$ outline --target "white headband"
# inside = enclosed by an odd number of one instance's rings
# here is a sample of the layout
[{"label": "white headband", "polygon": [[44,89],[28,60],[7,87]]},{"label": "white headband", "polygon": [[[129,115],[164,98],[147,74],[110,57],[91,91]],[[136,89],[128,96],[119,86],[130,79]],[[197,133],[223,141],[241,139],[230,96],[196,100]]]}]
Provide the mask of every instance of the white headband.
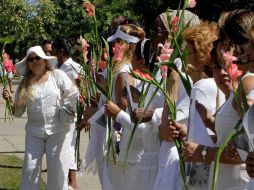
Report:
[{"label": "white headband", "polygon": [[139,42],[139,38],[136,37],[125,33],[120,30],[120,28],[119,26],[115,34],[113,35],[108,38],[107,39],[108,42],[111,42],[118,38],[124,40],[129,43],[135,43]]},{"label": "white headband", "polygon": [[141,56],[143,60],[144,58],[144,48],[145,42],[149,39],[144,39],[141,44]]}]

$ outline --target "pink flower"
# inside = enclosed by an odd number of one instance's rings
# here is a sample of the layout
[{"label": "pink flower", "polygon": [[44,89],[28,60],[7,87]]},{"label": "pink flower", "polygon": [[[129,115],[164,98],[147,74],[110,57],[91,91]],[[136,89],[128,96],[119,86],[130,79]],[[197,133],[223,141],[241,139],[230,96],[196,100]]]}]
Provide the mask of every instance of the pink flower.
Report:
[{"label": "pink flower", "polygon": [[85,7],[88,13],[88,16],[92,17],[92,16],[96,15],[94,14],[95,10],[95,6],[89,2],[88,1],[84,1],[86,2],[83,2],[83,7]]},{"label": "pink flower", "polygon": [[88,56],[87,58],[88,52],[88,47],[90,46],[85,39],[81,37],[81,38],[76,41],[81,44],[82,50],[84,54],[84,58],[86,63],[89,61]]},{"label": "pink flower", "polygon": [[238,76],[239,78],[242,74],[242,71],[238,70],[238,66],[235,64],[230,64],[228,71],[229,75],[232,80],[234,80],[238,79]]},{"label": "pink flower", "polygon": [[170,48],[170,43],[165,43],[164,45],[160,43],[159,45],[158,43],[158,47],[161,48],[161,52],[160,56],[157,56],[157,60],[160,62],[165,62],[169,61],[171,55],[173,51],[174,50]]},{"label": "pink flower", "polygon": [[223,54],[223,58],[225,61],[226,67],[230,66],[230,64],[233,64],[233,61],[237,61],[238,60],[237,57],[233,56],[233,53],[228,51],[229,52],[224,52]]},{"label": "pink flower", "polygon": [[114,58],[115,60],[120,62],[122,60],[122,56],[126,49],[127,48],[122,45],[118,43],[115,43],[112,52],[113,50]]},{"label": "pink flower", "polygon": [[196,1],[194,0],[188,0],[188,7],[190,8],[194,8],[196,5]]},{"label": "pink flower", "polygon": [[103,61],[101,59],[98,63],[98,67],[103,70],[106,68],[106,61]]},{"label": "pink flower", "polygon": [[164,65],[161,65],[160,68],[161,72],[161,76],[164,78],[168,77],[167,76],[168,66]]},{"label": "pink flower", "polygon": [[92,57],[91,66],[91,74],[93,75],[95,72],[95,62],[93,58]]},{"label": "pink flower", "polygon": [[103,56],[104,60],[107,60],[108,59],[108,55],[106,51],[106,49],[104,49],[103,52]]},{"label": "pink flower", "polygon": [[145,73],[139,70],[134,70],[133,72],[137,75],[138,75],[142,78],[148,80],[152,80],[153,78],[147,73]]},{"label": "pink flower", "polygon": [[179,22],[180,18],[177,16],[175,16],[171,21],[171,26],[173,26]]}]

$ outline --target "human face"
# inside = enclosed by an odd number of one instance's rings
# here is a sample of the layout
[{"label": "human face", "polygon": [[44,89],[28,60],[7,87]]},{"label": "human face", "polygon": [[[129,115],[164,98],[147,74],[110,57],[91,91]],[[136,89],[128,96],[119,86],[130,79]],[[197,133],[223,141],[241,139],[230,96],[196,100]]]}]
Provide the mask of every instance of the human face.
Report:
[{"label": "human face", "polygon": [[200,65],[197,58],[197,54],[194,49],[193,45],[189,43],[186,44],[186,49],[188,50],[187,63],[193,66],[198,70],[200,70],[202,65]]},{"label": "human face", "polygon": [[160,18],[161,17],[157,17],[155,20],[154,24],[150,31],[151,33],[150,32],[151,37],[150,37],[152,45],[153,50],[156,51],[157,51],[158,47],[159,42],[160,43],[164,44],[168,36],[168,32],[165,27]]},{"label": "human face", "polygon": [[213,64],[213,76],[216,83],[219,89],[224,93],[226,97],[228,97],[230,93],[230,91],[232,88],[232,81],[231,81],[229,76],[228,74],[221,66],[218,62],[217,62]]},{"label": "human face", "polygon": [[52,44],[50,43],[48,43],[44,45],[43,48],[44,51],[47,56],[50,56],[52,53]]},{"label": "human face", "polygon": [[39,75],[45,72],[46,70],[46,60],[45,60],[41,58],[36,54],[35,53],[31,53],[28,57],[27,59],[27,63],[28,67],[32,72],[35,75]]}]

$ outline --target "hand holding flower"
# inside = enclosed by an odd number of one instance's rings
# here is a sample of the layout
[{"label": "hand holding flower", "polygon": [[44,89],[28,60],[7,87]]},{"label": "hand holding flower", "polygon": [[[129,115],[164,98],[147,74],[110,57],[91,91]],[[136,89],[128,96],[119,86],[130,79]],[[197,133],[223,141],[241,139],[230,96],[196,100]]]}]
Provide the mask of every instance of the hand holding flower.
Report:
[{"label": "hand holding flower", "polygon": [[184,159],[184,161],[191,162],[202,162],[203,160],[201,153],[204,147],[203,145],[200,145],[190,141],[184,141],[183,144],[183,150],[182,155]]},{"label": "hand holding flower", "polygon": [[245,160],[246,164],[246,169],[249,176],[253,178],[254,176],[254,152],[250,152],[247,157],[246,162]]},{"label": "hand holding flower", "polygon": [[154,111],[153,109],[147,109],[145,113],[144,110],[145,112],[145,108],[136,108],[131,114],[131,120],[136,123],[136,121],[137,123],[139,119],[142,118],[142,121],[140,122],[147,122],[151,121]]},{"label": "hand holding flower", "polygon": [[105,114],[113,118],[115,118],[121,110],[118,106],[111,101],[108,100],[105,104],[104,106],[105,108]]},{"label": "hand holding flower", "polygon": [[172,125],[168,126],[160,126],[159,129],[159,134],[158,132],[159,138],[160,140],[164,140],[166,141],[173,142],[175,138],[177,138],[179,136],[179,132],[180,131],[176,130],[176,127]]}]

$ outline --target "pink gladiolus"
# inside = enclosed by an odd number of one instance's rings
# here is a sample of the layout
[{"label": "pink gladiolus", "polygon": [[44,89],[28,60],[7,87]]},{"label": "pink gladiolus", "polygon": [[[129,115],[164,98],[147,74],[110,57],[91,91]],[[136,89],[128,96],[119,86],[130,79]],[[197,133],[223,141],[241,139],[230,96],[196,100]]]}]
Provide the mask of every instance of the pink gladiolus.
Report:
[{"label": "pink gladiolus", "polygon": [[188,0],[188,7],[190,8],[194,8],[196,5],[196,1],[194,0]]},{"label": "pink gladiolus", "polygon": [[233,56],[232,52],[231,52],[227,51],[229,52],[224,52],[223,55],[223,59],[225,60],[226,66],[227,67],[231,66],[229,65],[234,63],[233,62],[233,61],[237,61],[238,60],[237,57]]},{"label": "pink gladiolus", "polygon": [[92,17],[92,16],[96,15],[94,14],[95,8],[95,6],[89,2],[83,2],[83,7],[85,7],[88,13],[88,16]]},{"label": "pink gladiolus", "polygon": [[174,26],[173,29],[173,33],[176,33],[178,31],[178,27],[176,26]]},{"label": "pink gladiolus", "polygon": [[95,63],[93,58],[92,57],[91,66],[91,74],[94,74],[95,72]]},{"label": "pink gladiolus", "polygon": [[81,38],[76,41],[81,44],[82,50],[84,54],[85,62],[87,63],[89,60],[87,56],[88,54],[88,49],[89,45],[85,39],[83,38]]},{"label": "pink gladiolus", "polygon": [[122,45],[118,43],[115,43],[114,48],[113,46],[113,50],[114,58],[115,60],[120,62],[122,60],[122,56],[124,52],[126,49],[127,48]]},{"label": "pink gladiolus", "polygon": [[170,48],[170,43],[165,43],[164,45],[160,43],[159,45],[158,43],[158,47],[161,48],[161,55],[159,56],[157,56],[158,61],[161,62],[165,62],[169,61],[171,55],[173,51],[174,50]]},{"label": "pink gladiolus", "polygon": [[103,52],[104,50],[103,55],[104,60],[107,60],[108,59],[108,55],[105,49],[104,48]]},{"label": "pink gladiolus", "polygon": [[168,77],[167,76],[168,67],[165,65],[161,65],[160,68],[161,72],[161,76],[164,78]]},{"label": "pink gladiolus", "polygon": [[171,26],[173,26],[179,22],[180,18],[177,16],[175,16],[171,21]]},{"label": "pink gladiolus", "polygon": [[106,61],[103,61],[101,59],[98,63],[98,67],[103,70],[106,68]]},{"label": "pink gladiolus", "polygon": [[230,64],[228,71],[229,74],[231,79],[234,80],[238,79],[242,74],[242,71],[238,70],[238,66],[235,64]]},{"label": "pink gladiolus", "polygon": [[152,77],[147,73],[143,73],[142,71],[138,70],[134,70],[134,72],[135,74],[140,76],[142,78],[148,80],[152,80]]}]

